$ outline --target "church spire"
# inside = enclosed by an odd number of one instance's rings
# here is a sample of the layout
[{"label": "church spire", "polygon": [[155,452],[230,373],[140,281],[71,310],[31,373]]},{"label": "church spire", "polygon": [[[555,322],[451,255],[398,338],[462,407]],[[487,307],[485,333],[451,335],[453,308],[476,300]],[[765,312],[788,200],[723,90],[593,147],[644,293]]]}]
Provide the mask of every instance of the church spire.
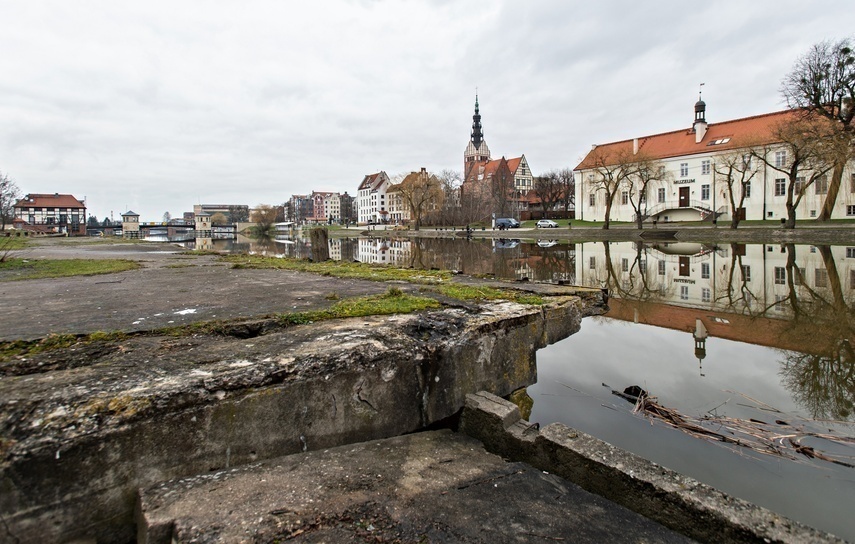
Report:
[{"label": "church spire", "polygon": [[480,147],[481,143],[483,140],[483,135],[481,123],[481,116],[479,112],[479,105],[477,91],[476,93],[475,108],[475,112],[473,116],[473,123],[472,127],[471,140],[476,149]]},{"label": "church spire", "polygon": [[464,153],[464,173],[468,171],[472,163],[481,163],[490,160],[490,152],[484,137],[481,124],[481,116],[479,110],[479,102],[476,88],[475,112],[473,116],[472,130],[470,140]]}]

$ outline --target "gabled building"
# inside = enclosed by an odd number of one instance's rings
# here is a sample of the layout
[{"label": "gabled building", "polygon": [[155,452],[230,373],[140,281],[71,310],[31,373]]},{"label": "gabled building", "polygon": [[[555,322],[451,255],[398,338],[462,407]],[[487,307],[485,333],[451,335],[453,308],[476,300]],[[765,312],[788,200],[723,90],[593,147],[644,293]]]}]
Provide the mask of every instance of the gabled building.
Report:
[{"label": "gabled building", "polygon": [[18,220],[15,224],[22,225],[25,230],[46,233],[62,233],[72,236],[84,236],[86,232],[86,206],[84,202],[68,194],[53,193],[55,194],[28,194],[14,205],[14,217]]},{"label": "gabled building", "polygon": [[357,220],[359,224],[378,223],[384,223],[388,221],[388,210],[386,193],[391,182],[387,174],[383,171],[377,173],[366,175],[358,188],[357,201]]},{"label": "gabled building", "polygon": [[310,195],[292,195],[292,196],[289,202],[289,211],[290,215],[288,219],[298,224],[300,224],[308,220],[309,218],[314,216],[314,201]]},{"label": "gabled building", "polygon": [[519,212],[526,208],[526,194],[533,189],[533,178],[531,170],[524,155],[509,159],[492,159],[484,137],[478,98],[476,94],[475,109],[470,140],[464,152],[464,163],[462,192],[483,201],[483,208],[494,214],[519,216]]},{"label": "gabled building", "polygon": [[[605,218],[606,200],[604,191],[597,187],[599,178],[606,171],[628,157],[641,157],[657,162],[662,176],[650,185],[644,195],[632,193],[633,188],[628,186],[619,188],[609,218],[615,221],[633,221],[636,215],[630,199],[643,203],[642,216],[645,221],[728,221],[735,212],[742,219],[779,221],[786,216],[787,180],[785,175],[770,164],[787,169],[792,159],[778,137],[780,126],[796,119],[802,112],[789,110],[715,123],[706,123],[706,103],[699,98],[694,107],[694,120],[691,127],[674,131],[596,145],[574,169],[576,192],[576,218],[601,222]],[[818,177],[811,186],[805,186],[802,199],[796,210],[798,219],[810,219],[818,216],[828,192],[828,177]],[[850,160],[835,205],[832,217],[855,217],[855,168]],[[749,182],[735,184],[734,193],[737,203],[744,195],[743,206],[733,211],[729,204],[727,177],[721,174],[721,164],[739,158],[740,166],[751,174]],[[765,162],[751,153],[760,153]],[[810,176],[812,171],[805,169],[804,176]]]}]

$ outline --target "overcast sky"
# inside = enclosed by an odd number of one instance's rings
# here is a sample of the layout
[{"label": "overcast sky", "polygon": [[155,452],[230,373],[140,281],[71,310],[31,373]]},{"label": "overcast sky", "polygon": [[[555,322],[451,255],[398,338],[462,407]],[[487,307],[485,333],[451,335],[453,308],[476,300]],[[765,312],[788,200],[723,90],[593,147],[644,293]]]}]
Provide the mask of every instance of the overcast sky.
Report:
[{"label": "overcast sky", "polygon": [[851,35],[855,11],[853,0],[777,1],[428,1],[319,0],[314,2],[148,0],[144,2],[4,0],[0,7],[0,170],[14,179],[23,192],[60,192],[86,198],[90,213],[102,217],[131,209],[148,221],[190,210],[195,203],[274,204],[314,189],[355,193],[363,175],[383,170],[391,175],[420,168],[460,170],[471,127],[475,92],[478,87],[485,138],[494,157],[526,155],[534,173],[576,165],[591,145],[690,126],[701,81],[709,123],[784,109],[779,90],[781,80],[813,42]]}]

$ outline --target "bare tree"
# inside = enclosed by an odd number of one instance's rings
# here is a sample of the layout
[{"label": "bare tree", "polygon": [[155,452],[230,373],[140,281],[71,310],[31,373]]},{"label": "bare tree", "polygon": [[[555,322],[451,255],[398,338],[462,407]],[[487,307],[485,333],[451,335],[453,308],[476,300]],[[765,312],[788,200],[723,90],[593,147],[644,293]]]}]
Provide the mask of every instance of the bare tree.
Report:
[{"label": "bare tree", "polygon": [[224,213],[220,212],[215,212],[211,217],[211,225],[223,225],[228,224],[228,219]]},{"label": "bare tree", "polygon": [[547,218],[547,212],[553,210],[561,199],[563,195],[564,188],[560,181],[560,175],[558,171],[552,170],[534,179],[534,191],[540,201],[541,206],[543,213],[543,218]]},{"label": "bare tree", "polygon": [[437,211],[441,209],[444,193],[439,178],[422,168],[420,172],[413,172],[406,176],[397,187],[405,204],[409,209],[411,219],[414,225],[414,230],[418,231],[422,225],[423,217],[431,211]]},{"label": "bare tree", "polygon": [[666,179],[667,173],[661,162],[641,153],[631,155],[625,154],[618,157],[623,173],[623,187],[628,193],[628,201],[633,209],[637,228],[643,230],[643,222],[646,217],[648,194],[649,190]]},{"label": "bare tree", "polygon": [[758,164],[762,161],[752,160],[752,154],[749,150],[741,149],[717,157],[713,166],[713,170],[717,181],[724,181],[731,212],[731,229],[736,229],[743,218],[744,202],[749,193],[751,182],[759,171]]},{"label": "bare tree", "polygon": [[752,154],[769,167],[785,176],[787,217],[783,228],[794,229],[796,220],[796,210],[809,187],[813,186],[816,181],[825,178],[828,172],[834,168],[840,156],[849,145],[846,137],[834,128],[826,118],[813,116],[799,118],[793,121],[781,123],[774,130],[775,137],[780,143],[770,155],[767,149],[757,150]]},{"label": "bare tree", "polygon": [[249,221],[250,217],[249,210],[248,206],[244,205],[230,205],[228,208],[228,212],[229,218],[232,223],[245,222]]},{"label": "bare tree", "polygon": [[839,191],[846,162],[851,158],[855,126],[852,121],[855,116],[855,56],[851,39],[846,39],[835,41],[824,41],[812,46],[807,53],[797,60],[792,70],[783,80],[781,91],[790,108],[802,109],[810,115],[822,117],[831,121],[834,129],[848,136],[850,147],[850,153],[837,158],[834,164],[827,194],[821,211],[817,219],[822,222],[830,219]]},{"label": "bare tree", "polygon": [[561,203],[566,214],[569,214],[570,208],[575,206],[575,177],[572,170],[568,168],[564,168],[557,171],[558,180],[557,180],[562,189]]},{"label": "bare tree", "polygon": [[609,229],[611,218],[611,211],[616,197],[625,180],[627,173],[625,166],[629,161],[625,153],[607,154],[599,148],[591,152],[593,174],[588,183],[592,191],[604,193],[605,209],[603,229]]},{"label": "bare tree", "polygon": [[172,218],[171,212],[167,211],[163,213],[162,219],[164,223],[168,223]]},{"label": "bare tree", "polygon": [[259,204],[253,209],[249,218],[250,222],[254,223],[248,230],[252,236],[261,242],[266,242],[271,241],[274,234],[274,226],[280,213],[280,207],[263,204]]},{"label": "bare tree", "polygon": [[438,219],[440,224],[448,225],[452,225],[460,223],[468,223],[468,220],[463,218],[460,189],[462,181],[462,173],[449,169],[440,170],[438,176],[443,194],[443,204],[441,213]]},{"label": "bare tree", "polygon": [[20,192],[15,182],[6,174],[0,172],[0,230],[5,230],[6,225],[14,219],[14,205],[20,197]]}]

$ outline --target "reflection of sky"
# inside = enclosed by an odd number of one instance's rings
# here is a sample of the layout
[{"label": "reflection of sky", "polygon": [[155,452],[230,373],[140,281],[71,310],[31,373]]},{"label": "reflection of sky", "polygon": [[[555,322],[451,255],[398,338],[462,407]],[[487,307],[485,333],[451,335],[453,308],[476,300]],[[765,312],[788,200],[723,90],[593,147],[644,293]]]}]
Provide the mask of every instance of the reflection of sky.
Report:
[{"label": "reflection of sky", "polygon": [[[702,378],[694,352],[694,341],[691,333],[602,318],[584,320],[580,332],[558,343],[538,351],[538,383],[527,390],[535,402],[530,420],[544,424],[559,421],[740,497],[762,505],[788,516],[855,541],[855,523],[849,511],[855,502],[855,470],[820,462],[794,462],[741,450],[734,452],[724,446],[688,436],[677,430],[649,422],[630,413],[632,405],[609,392],[637,384],[659,398],[660,403],[690,416],[701,416],[714,408],[717,415],[772,421],[776,419],[792,420],[793,415],[806,416],[783,386],[778,374],[782,355],[778,350],[715,338],[707,339]],[[755,405],[738,392],[782,410],[784,415],[759,411],[742,405]]]}]

